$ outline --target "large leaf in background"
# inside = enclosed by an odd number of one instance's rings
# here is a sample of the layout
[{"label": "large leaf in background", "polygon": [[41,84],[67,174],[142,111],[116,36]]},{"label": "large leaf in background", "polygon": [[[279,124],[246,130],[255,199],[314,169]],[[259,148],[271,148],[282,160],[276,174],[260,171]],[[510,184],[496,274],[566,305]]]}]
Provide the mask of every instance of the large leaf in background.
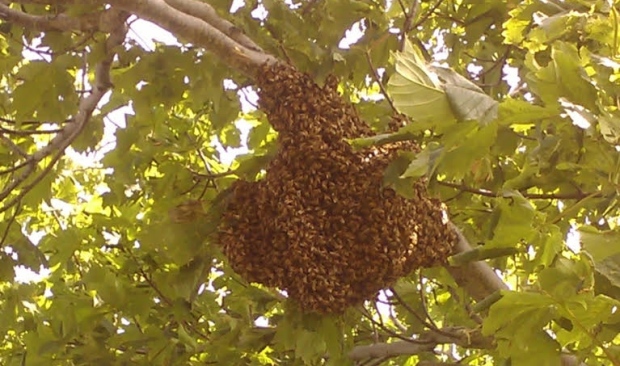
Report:
[{"label": "large leaf in background", "polygon": [[600,262],[606,258],[620,253],[620,231],[616,230],[600,231],[592,227],[580,227],[579,232],[583,250],[590,254],[595,262]]},{"label": "large leaf in background", "polygon": [[517,191],[507,191],[503,192],[503,197],[496,200],[496,204],[493,212],[490,218],[490,224],[491,235],[490,240],[485,243],[490,247],[507,247],[516,246],[519,242],[524,241],[529,242],[534,238],[536,233],[533,227],[537,213],[530,201],[525,198]]},{"label": "large leaf in background", "polygon": [[595,289],[597,293],[601,293],[620,300],[620,254],[616,254],[594,264],[595,272]]},{"label": "large leaf in background", "polygon": [[410,162],[405,171],[401,174],[400,178],[419,178],[425,175],[432,175],[436,168],[440,158],[444,150],[435,144],[429,144],[425,149],[416,155],[414,159]]},{"label": "large leaf in background", "polygon": [[55,63],[49,64],[43,61],[36,60],[27,63],[19,69],[18,76],[23,81],[14,88],[12,103],[8,106],[15,112],[16,120],[29,119],[35,116],[41,120],[62,121],[75,112],[78,98],[73,89],[73,79],[69,71]]},{"label": "large leaf in background", "polygon": [[397,158],[392,161],[384,171],[383,182],[383,188],[391,188],[401,195],[409,199],[413,199],[416,194],[413,187],[415,179],[403,176],[403,172],[405,172],[411,161],[414,157],[414,154],[410,152],[402,152]]},{"label": "large leaf in background", "polygon": [[609,113],[605,113],[600,116],[598,120],[600,132],[606,141],[612,144],[620,144],[620,119],[617,115]]},{"label": "large leaf in background", "polygon": [[480,121],[484,125],[497,118],[499,103],[485,93],[481,88],[453,70],[441,67],[433,67],[432,70],[445,82],[444,87],[447,97],[453,111],[457,116],[459,120],[475,120]]},{"label": "large leaf in background", "polygon": [[526,130],[533,126],[535,121],[539,119],[549,118],[557,116],[560,112],[559,108],[552,105],[543,107],[523,100],[509,98],[505,98],[499,106],[499,122],[501,125],[510,126],[515,130]]},{"label": "large leaf in background", "polygon": [[395,54],[396,64],[396,72],[391,78],[388,84],[388,89],[397,109],[406,114],[416,121],[423,121],[433,120],[437,125],[445,126],[456,119],[461,121],[470,120],[476,120],[485,124],[497,118],[499,103],[484,93],[482,89],[453,70],[447,68],[430,66],[426,63],[419,50],[407,42],[403,52]]},{"label": "large leaf in background", "polygon": [[594,262],[596,285],[596,291],[613,297],[620,296],[620,232],[616,230],[600,231],[592,227],[581,227],[579,231],[582,249],[590,255]]},{"label": "large leaf in background", "polygon": [[498,345],[497,349],[499,353],[512,358],[512,365],[557,365],[559,360],[557,352],[559,345],[547,334],[542,331],[551,320],[555,318],[555,303],[550,297],[537,293],[522,293],[511,291],[502,291],[502,298],[491,306],[488,317],[483,321],[482,332],[486,335],[494,335],[497,339]]},{"label": "large leaf in background", "polygon": [[581,57],[577,49],[574,45],[563,42],[555,42],[551,51],[551,61],[544,65],[532,54],[527,54],[525,62],[526,66],[531,70],[526,76],[526,80],[532,91],[547,104],[552,105],[557,104],[561,97],[565,98],[572,103],[586,108],[593,111],[598,109],[596,104],[597,92],[594,86],[587,79],[587,73],[585,69],[582,65]]},{"label": "large leaf in background", "polygon": [[440,82],[427,66],[419,51],[407,42],[403,52],[395,54],[396,64],[396,72],[390,79],[388,83],[388,90],[397,109],[406,114],[416,121],[424,121],[431,120],[446,123],[455,119],[448,100]]}]

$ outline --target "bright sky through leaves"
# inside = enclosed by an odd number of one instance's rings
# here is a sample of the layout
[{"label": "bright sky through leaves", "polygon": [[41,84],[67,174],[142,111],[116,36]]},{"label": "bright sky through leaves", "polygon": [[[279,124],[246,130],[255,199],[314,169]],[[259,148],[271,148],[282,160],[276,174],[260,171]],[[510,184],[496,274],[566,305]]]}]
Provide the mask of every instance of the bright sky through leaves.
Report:
[{"label": "bright sky through leaves", "polygon": [[[220,364],[285,365],[413,365],[426,361],[450,365],[620,365],[620,254],[619,151],[620,141],[620,5],[615,1],[584,0],[512,1],[386,1],[332,0],[328,1],[90,0],[88,8],[79,2],[9,0],[0,3],[0,309],[0,365],[43,365],[142,364],[155,366]],[[341,96],[376,133],[349,141],[356,150],[413,140],[421,151],[402,150],[379,176],[383,187],[405,197],[417,197],[413,182],[424,176],[427,194],[444,203],[452,231],[463,234],[447,266],[419,269],[386,284],[379,296],[333,317],[300,313],[290,281],[276,289],[248,282],[246,267],[236,267],[232,251],[211,235],[222,228],[221,210],[231,214],[229,187],[274,173],[267,161],[284,154],[278,147],[277,120],[255,109],[259,67],[266,62],[289,64],[322,84],[330,73],[338,76]],[[279,220],[265,220],[266,205],[247,204],[242,211],[257,233]],[[268,251],[276,240],[246,240],[265,262],[279,257]],[[301,230],[284,234],[312,249],[327,250],[328,244],[306,241]],[[401,226],[386,219],[375,226],[385,239]],[[337,185],[343,192],[373,178],[346,176],[350,183]],[[311,158],[325,153],[299,142],[300,156]],[[397,255],[358,257],[392,264],[401,259]],[[282,267],[258,262],[251,267],[266,273]],[[330,186],[322,171],[307,164],[314,178]],[[417,217],[415,233],[420,237],[430,225]],[[398,112],[404,120],[401,129],[387,127]],[[363,265],[360,276],[389,267]],[[322,95],[297,101],[311,109]],[[422,258],[426,247],[421,239],[412,250]],[[297,284],[316,283],[301,270]],[[291,271],[321,263],[300,261]],[[316,294],[325,290],[339,300],[328,285],[315,287]],[[382,240],[372,240],[365,249],[381,248]],[[283,261],[305,251],[289,251]],[[304,205],[298,217],[309,217]]]}]

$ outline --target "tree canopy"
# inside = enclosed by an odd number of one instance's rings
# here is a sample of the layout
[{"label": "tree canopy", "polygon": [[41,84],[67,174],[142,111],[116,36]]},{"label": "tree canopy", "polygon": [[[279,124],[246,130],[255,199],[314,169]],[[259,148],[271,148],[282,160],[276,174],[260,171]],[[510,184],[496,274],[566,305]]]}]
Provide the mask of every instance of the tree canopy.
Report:
[{"label": "tree canopy", "polygon": [[[205,0],[0,0],[0,364],[5,365],[486,365],[620,365],[620,200],[620,24],[617,0],[480,1],[468,0],[267,0],[245,1]],[[384,171],[384,183],[404,197],[412,197],[413,184],[424,178],[430,194],[442,201],[458,240],[448,265],[416,270],[366,302],[334,316],[304,313],[279,290],[247,282],[233,271],[211,235],[218,227],[217,212],[232,182],[259,175],[275,152],[277,134],[256,104],[256,77],[264,64],[288,63],[321,83],[336,75],[340,94],[378,134],[348,141],[356,148],[412,139],[422,148],[418,153],[403,152]],[[146,44],[136,25],[145,20],[170,32],[177,41]],[[385,131],[396,114],[406,122],[396,131]],[[41,275],[24,277],[25,269]]]}]

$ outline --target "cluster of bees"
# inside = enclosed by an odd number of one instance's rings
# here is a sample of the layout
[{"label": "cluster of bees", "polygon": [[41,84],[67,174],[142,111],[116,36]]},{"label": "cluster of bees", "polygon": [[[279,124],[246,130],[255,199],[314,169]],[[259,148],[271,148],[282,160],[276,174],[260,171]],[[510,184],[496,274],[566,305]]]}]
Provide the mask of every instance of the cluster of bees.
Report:
[{"label": "cluster of bees", "polygon": [[278,134],[278,153],[268,166],[265,178],[256,182],[238,180],[233,184],[230,198],[218,229],[218,240],[233,269],[248,281],[282,289],[306,312],[341,313],[347,308],[374,297],[378,291],[418,268],[443,263],[450,253],[455,240],[454,234],[445,223],[441,203],[429,198],[422,180],[416,184],[417,199],[409,200],[382,186],[384,170],[401,149],[417,149],[413,142],[401,142],[356,152],[345,139],[372,135],[371,129],[357,115],[353,107],[342,100],[337,91],[337,80],[331,78],[320,88],[310,77],[287,65],[264,66],[258,81],[261,108]]}]

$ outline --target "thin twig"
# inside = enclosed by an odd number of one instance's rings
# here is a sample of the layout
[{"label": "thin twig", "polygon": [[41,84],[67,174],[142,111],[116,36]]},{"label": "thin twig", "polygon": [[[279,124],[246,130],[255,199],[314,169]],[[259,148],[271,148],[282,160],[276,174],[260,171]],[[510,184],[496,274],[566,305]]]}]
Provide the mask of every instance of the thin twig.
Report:
[{"label": "thin twig", "polygon": [[418,290],[421,303],[421,307],[424,313],[426,318],[432,326],[431,330],[432,329],[439,329],[437,325],[430,315],[427,308],[426,303],[427,303],[424,291],[423,281],[423,277],[421,273],[421,271],[418,272],[419,292]]},{"label": "thin twig", "polygon": [[438,0],[432,8],[430,9],[422,16],[420,18],[411,28],[411,29],[415,29],[419,26],[423,24],[435,11],[442,3],[445,0]]},{"label": "thin twig", "polygon": [[47,130],[18,130],[10,129],[3,127],[0,126],[0,132],[3,132],[7,134],[21,136],[41,135],[46,134],[54,134],[59,133],[63,130],[61,129]]},{"label": "thin twig", "polygon": [[[30,156],[26,153],[10,139],[5,136],[0,134],[0,139],[6,143],[12,151],[13,151],[19,155],[24,158],[28,158]],[[0,172],[1,175],[3,173],[1,172]]]},{"label": "thin twig", "polygon": [[0,241],[0,248],[3,248],[11,228],[11,227],[15,221],[17,216],[21,210],[21,203],[18,203],[15,208],[13,213],[9,219],[7,226]]},{"label": "thin twig", "polygon": [[[403,300],[393,288],[390,288],[390,290],[394,296],[407,311],[411,313],[414,317],[418,319],[418,321],[426,327],[435,332],[444,336],[453,336],[452,334],[444,332],[433,323],[430,323],[425,319],[421,316]],[[430,319],[430,315],[428,318]]]},{"label": "thin twig", "polygon": [[399,48],[401,52],[405,49],[404,48],[408,33],[412,30],[413,20],[417,17],[418,9],[420,5],[418,0],[413,0],[411,5],[406,12],[401,1],[400,5],[403,10],[405,17],[405,19],[401,33],[401,38]]},{"label": "thin twig", "polygon": [[395,113],[400,113],[395,106],[393,101],[389,95],[379,76],[377,71],[373,64],[370,54],[370,50],[366,50],[365,54],[367,62],[372,74],[375,81],[379,86],[381,92],[385,98],[388,102],[391,108]]},{"label": "thin twig", "polygon": [[389,306],[389,315],[390,319],[394,324],[402,333],[406,333],[407,331],[406,327],[399,321],[394,311],[394,307],[393,306]]},{"label": "thin twig", "polygon": [[373,319],[371,315],[367,314],[362,311],[360,311],[364,317],[368,320],[373,324],[378,327],[389,335],[393,337],[397,338],[409,343],[421,345],[425,345],[432,344],[432,342],[413,339],[399,334],[395,332]]},{"label": "thin twig", "polygon": [[[472,320],[479,324],[483,324],[483,320],[481,316],[473,310],[471,304],[469,303],[464,303],[463,305],[469,316]],[[461,303],[462,301],[460,297],[457,293],[452,287],[448,286],[447,289],[451,296],[457,303]]]},{"label": "thin twig", "polygon": [[390,290],[393,296],[397,299],[398,303],[402,306],[417,319],[422,324],[430,329],[436,329],[430,324],[422,317],[401,298],[395,290],[395,289],[391,287]]},{"label": "thin twig", "polygon": [[[557,194],[552,193],[548,194],[542,193],[535,193],[519,192],[523,197],[531,199],[546,199],[569,200],[579,200],[589,196],[598,197],[602,197],[602,193],[598,192],[591,193],[583,192],[579,192],[564,194],[557,193]],[[501,197],[503,194],[487,190],[474,188],[461,184],[436,180],[437,183],[443,186],[458,189],[465,192],[487,197]]]},{"label": "thin twig", "polygon": [[[22,121],[18,124],[25,125],[39,125],[44,124],[49,122],[42,121],[30,120],[25,120],[27,121]],[[0,122],[8,123],[9,124],[13,124],[17,125],[18,123],[14,120],[4,117],[0,117]],[[70,123],[75,122],[75,119],[71,118],[67,119],[60,123]]]}]

